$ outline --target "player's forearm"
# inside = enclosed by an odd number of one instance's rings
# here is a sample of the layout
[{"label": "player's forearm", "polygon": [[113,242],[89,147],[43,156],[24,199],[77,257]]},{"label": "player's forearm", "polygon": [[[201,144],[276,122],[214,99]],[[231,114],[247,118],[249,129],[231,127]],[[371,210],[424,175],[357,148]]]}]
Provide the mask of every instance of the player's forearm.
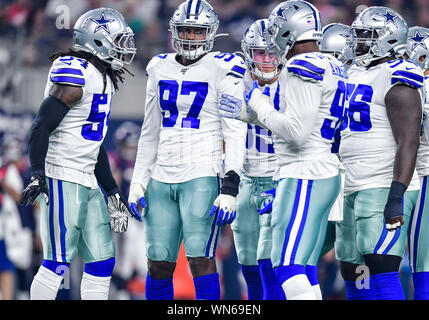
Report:
[{"label": "player's forearm", "polygon": [[48,96],[42,103],[38,113],[31,127],[28,145],[30,163],[33,174],[37,174],[44,175],[45,165],[45,160],[48,149],[50,133],[55,130],[70,109],[69,107],[53,96]]},{"label": "player's forearm", "polygon": [[414,139],[410,138],[403,142],[399,143],[395,158],[393,176],[393,181],[396,181],[408,186],[413,176],[415,168],[417,153],[419,146],[419,139],[414,136]]},{"label": "player's forearm", "polygon": [[225,173],[231,170],[235,171],[239,176],[242,170],[245,156],[246,148],[245,148],[247,132],[247,124],[238,120],[228,119],[222,119],[223,130],[223,134],[225,143]]},{"label": "player's forearm", "polygon": [[275,110],[267,110],[258,114],[258,119],[268,127],[272,132],[272,133],[281,137],[285,140],[293,144],[299,145],[306,141],[311,132],[312,127],[299,122],[300,121],[295,121],[286,115],[279,112]]},{"label": "player's forearm", "polygon": [[119,188],[115,180],[111,171],[110,165],[107,153],[103,145],[101,145],[94,172],[98,182],[101,186],[108,196],[119,192]]}]

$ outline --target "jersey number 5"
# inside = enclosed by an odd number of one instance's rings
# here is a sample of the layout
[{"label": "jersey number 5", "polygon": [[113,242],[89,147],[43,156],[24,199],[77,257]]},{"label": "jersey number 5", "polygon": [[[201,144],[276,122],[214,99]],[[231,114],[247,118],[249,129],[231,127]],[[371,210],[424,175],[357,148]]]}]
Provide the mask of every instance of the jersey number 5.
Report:
[{"label": "jersey number 5", "polygon": [[[199,129],[200,124],[200,120],[198,117],[208,93],[208,83],[206,82],[183,81],[181,85],[180,95],[190,95],[192,91],[196,93],[193,101],[186,117],[182,119],[181,128],[188,128]],[[165,127],[173,127],[176,123],[179,112],[177,106],[177,101],[179,93],[179,83],[175,80],[161,80],[159,83],[160,106],[162,110],[163,121],[162,124]]]},{"label": "jersey number 5", "polygon": [[93,99],[91,104],[91,108],[90,113],[86,121],[91,122],[91,123],[83,125],[81,132],[82,136],[87,140],[96,141],[102,141],[103,137],[104,122],[107,117],[106,123],[106,127],[108,124],[108,120],[110,112],[106,116],[106,112],[99,112],[99,106],[108,103],[108,94],[106,93],[104,94],[94,94]]}]

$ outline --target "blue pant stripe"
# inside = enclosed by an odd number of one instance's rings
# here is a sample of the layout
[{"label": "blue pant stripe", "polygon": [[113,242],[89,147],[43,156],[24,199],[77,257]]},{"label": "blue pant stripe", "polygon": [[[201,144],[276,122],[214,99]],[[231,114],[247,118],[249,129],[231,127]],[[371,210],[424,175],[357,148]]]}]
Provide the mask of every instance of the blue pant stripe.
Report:
[{"label": "blue pant stripe", "polygon": [[53,180],[50,178],[48,178],[49,188],[49,228],[51,244],[52,256],[52,260],[56,262],[56,247],[55,243],[54,222],[54,205],[53,184]]},{"label": "blue pant stripe", "polygon": [[423,179],[421,194],[420,204],[418,213],[417,220],[414,237],[413,250],[413,266],[415,267],[417,263],[417,253],[419,234],[422,217],[424,208],[426,191],[427,189],[427,177],[426,175]]},{"label": "blue pant stripe", "polygon": [[401,228],[397,228],[399,229],[395,230],[395,234],[394,236],[387,247],[386,248],[382,253],[383,255],[388,254],[389,251],[393,246],[395,244],[399,237],[401,232]]},{"label": "blue pant stripe", "polygon": [[65,239],[66,231],[67,231],[64,220],[64,209],[63,194],[62,181],[58,180],[59,208],[59,218],[60,230],[60,234],[61,252],[62,262],[67,262],[66,259],[66,248],[65,243],[66,243]]},{"label": "blue pant stripe", "polygon": [[298,232],[291,255],[291,259],[289,264],[294,264],[294,261],[299,243],[302,236],[303,230],[305,226],[306,220],[308,213],[308,209],[309,205],[312,186],[313,180],[309,180],[308,183],[304,209],[303,215]]},{"label": "blue pant stripe", "polygon": [[302,180],[298,179],[297,191],[296,192],[293,209],[290,221],[285,233],[285,238],[282,249],[280,264],[280,266],[283,266],[285,257],[286,248],[289,241],[290,235],[297,213],[300,197],[302,185]]},{"label": "blue pant stripe", "polygon": [[[214,257],[216,250],[213,250],[213,252],[210,252],[211,247],[213,239],[214,236],[215,238],[215,244],[214,242],[215,247],[213,248],[216,248],[217,242],[217,237],[219,233],[219,229],[220,229],[216,224],[217,219],[218,215],[218,211],[215,215],[211,228],[211,232],[210,234],[208,243],[206,248],[206,252],[205,256],[210,258]],[[218,186],[218,196],[220,193],[220,180],[218,176],[217,180]],[[216,232],[216,236],[215,234]]]}]

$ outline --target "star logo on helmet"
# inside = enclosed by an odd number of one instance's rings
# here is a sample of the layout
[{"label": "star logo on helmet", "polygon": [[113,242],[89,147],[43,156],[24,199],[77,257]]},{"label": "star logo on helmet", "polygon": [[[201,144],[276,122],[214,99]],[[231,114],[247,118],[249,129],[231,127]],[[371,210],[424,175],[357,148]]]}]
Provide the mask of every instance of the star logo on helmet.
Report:
[{"label": "star logo on helmet", "polygon": [[418,45],[422,46],[425,50],[429,50],[424,42],[425,39],[429,37],[429,34],[425,35],[420,35],[418,30],[417,29],[415,35],[411,38],[409,38],[410,41],[414,41],[413,42],[411,45],[411,50],[414,50]]},{"label": "star logo on helmet", "polygon": [[395,25],[396,25],[394,19],[398,17],[390,13],[386,10],[386,13],[383,15],[385,18],[386,25],[390,22],[394,24]]},{"label": "star logo on helmet", "polygon": [[95,33],[101,29],[103,29],[108,33],[110,34],[110,30],[109,29],[108,24],[116,20],[112,19],[106,19],[104,13],[105,12],[102,12],[100,18],[96,19],[89,19],[92,21],[96,23],[97,25],[94,32]]},{"label": "star logo on helmet", "polygon": [[286,11],[286,9],[281,7],[280,7],[276,13],[277,15],[278,16],[286,20],[286,18],[284,16],[284,11]]}]

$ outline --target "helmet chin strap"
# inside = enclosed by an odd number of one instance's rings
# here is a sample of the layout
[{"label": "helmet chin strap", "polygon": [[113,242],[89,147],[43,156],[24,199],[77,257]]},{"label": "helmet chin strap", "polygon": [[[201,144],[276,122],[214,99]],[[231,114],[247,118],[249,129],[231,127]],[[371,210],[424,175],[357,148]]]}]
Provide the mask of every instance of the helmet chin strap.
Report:
[{"label": "helmet chin strap", "polygon": [[260,71],[255,65],[253,72],[256,77],[265,81],[267,81],[271,80],[276,77],[276,76],[278,72],[277,68],[272,72],[268,73]]},{"label": "helmet chin strap", "polygon": [[114,70],[118,70],[122,68],[124,64],[121,62],[115,59],[112,59],[112,61],[110,63],[112,69]]}]

